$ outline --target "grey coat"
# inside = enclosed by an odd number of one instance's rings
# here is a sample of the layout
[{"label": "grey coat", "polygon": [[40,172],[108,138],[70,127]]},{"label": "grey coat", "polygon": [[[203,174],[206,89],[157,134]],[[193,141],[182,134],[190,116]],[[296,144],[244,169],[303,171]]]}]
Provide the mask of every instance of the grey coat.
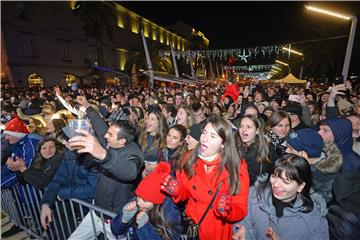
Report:
[{"label": "grey coat", "polygon": [[272,227],[273,231],[278,235],[279,239],[286,240],[304,240],[302,239],[310,240],[329,239],[328,223],[325,217],[321,214],[319,205],[317,203],[313,198],[314,204],[315,202],[313,211],[306,213],[301,212],[302,206],[302,200],[298,197],[293,208],[285,208],[283,216],[279,218],[276,216],[276,212],[272,202],[272,195],[270,187],[267,187],[261,194],[259,200],[256,194],[256,189],[251,186],[249,194],[249,200],[248,215],[240,223],[246,227],[246,239],[268,240],[265,234],[268,228]]}]

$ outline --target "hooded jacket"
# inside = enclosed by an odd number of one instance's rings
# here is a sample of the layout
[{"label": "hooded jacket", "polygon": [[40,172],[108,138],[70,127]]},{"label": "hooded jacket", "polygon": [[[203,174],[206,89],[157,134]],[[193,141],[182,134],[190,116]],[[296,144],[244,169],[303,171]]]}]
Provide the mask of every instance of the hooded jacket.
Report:
[{"label": "hooded jacket", "polygon": [[[284,208],[284,212],[282,217],[277,217],[275,208],[273,204],[271,189],[272,188],[268,186],[261,192],[259,198],[255,187],[250,187],[248,214],[245,219],[240,222],[246,229],[246,239],[267,240],[266,232],[269,227],[272,227],[273,231],[279,236],[279,239],[286,239],[299,240],[306,239],[308,240],[329,239],[328,224],[326,218],[322,216],[320,206],[324,206],[324,204],[319,202],[312,197],[314,202],[314,208],[311,212],[305,213],[302,212],[303,206],[303,201],[298,196],[292,208],[288,207]],[[315,198],[320,200],[322,198]]]},{"label": "hooded jacket", "polygon": [[347,119],[336,118],[334,119],[325,119],[322,124],[329,126],[334,136],[334,142],[341,152],[343,156],[343,162],[341,172],[347,172],[356,171],[360,170],[360,156],[352,150],[353,145],[352,134],[352,126],[351,121]]}]

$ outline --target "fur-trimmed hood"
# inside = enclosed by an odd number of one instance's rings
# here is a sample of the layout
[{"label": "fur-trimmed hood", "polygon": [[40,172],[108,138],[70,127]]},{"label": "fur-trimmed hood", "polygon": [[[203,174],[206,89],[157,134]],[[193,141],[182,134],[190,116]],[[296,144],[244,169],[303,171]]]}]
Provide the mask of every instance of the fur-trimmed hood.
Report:
[{"label": "fur-trimmed hood", "polygon": [[338,148],[335,143],[325,143],[323,151],[324,154],[320,157],[321,159],[320,161],[315,164],[316,169],[317,169],[322,172],[331,173],[338,172],[340,169],[342,165],[343,161],[343,156],[339,149]]}]

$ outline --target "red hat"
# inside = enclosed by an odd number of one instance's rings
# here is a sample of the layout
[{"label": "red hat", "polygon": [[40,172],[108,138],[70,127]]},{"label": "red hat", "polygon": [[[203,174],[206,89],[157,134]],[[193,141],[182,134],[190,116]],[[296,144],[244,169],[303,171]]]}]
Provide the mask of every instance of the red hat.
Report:
[{"label": "red hat", "polygon": [[161,204],[164,200],[166,196],[160,189],[163,178],[161,178],[165,175],[169,175],[171,171],[171,165],[165,162],[160,162],[153,172],[151,173],[142,180],[135,191],[135,194],[145,200],[151,202],[155,204]]},{"label": "red hat", "polygon": [[6,124],[5,129],[3,132],[4,134],[19,138],[22,138],[26,136],[29,132],[24,122],[17,117],[15,117]]}]

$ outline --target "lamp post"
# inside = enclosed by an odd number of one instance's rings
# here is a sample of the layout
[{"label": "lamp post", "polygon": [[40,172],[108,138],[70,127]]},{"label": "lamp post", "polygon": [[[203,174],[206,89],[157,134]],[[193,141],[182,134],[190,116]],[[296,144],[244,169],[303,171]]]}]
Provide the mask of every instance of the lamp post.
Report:
[{"label": "lamp post", "polygon": [[290,53],[293,53],[302,57],[301,64],[300,72],[299,76],[301,80],[303,75],[303,70],[304,54],[302,53],[289,48],[283,47],[282,49],[287,51],[289,52],[289,56],[290,58]]},{"label": "lamp post", "polygon": [[312,11],[328,15],[346,20],[351,20],[352,22],[347,45],[346,51],[343,68],[342,71],[343,81],[345,82],[347,79],[350,62],[352,51],[355,34],[357,22],[357,17],[353,16],[348,16],[327,10],[322,9],[310,6],[305,6],[305,8],[311,11]]},{"label": "lamp post", "polygon": [[275,60],[276,63],[283,65],[288,67],[288,73],[290,73],[290,68],[289,64],[278,60]]}]

